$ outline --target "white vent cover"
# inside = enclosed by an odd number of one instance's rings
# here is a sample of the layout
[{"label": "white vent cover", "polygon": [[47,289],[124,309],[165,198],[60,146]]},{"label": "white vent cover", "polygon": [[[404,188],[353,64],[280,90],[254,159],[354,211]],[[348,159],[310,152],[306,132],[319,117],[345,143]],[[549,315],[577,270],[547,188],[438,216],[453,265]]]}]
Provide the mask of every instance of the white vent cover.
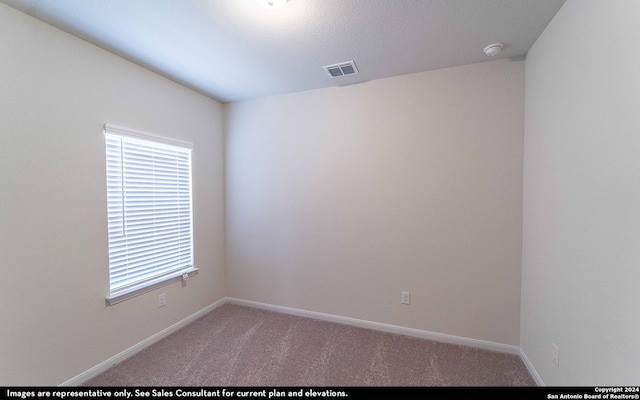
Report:
[{"label": "white vent cover", "polygon": [[323,67],[329,75],[330,77],[334,78],[340,76],[354,74],[358,73],[358,71],[353,60],[347,61],[339,63],[326,66]]}]

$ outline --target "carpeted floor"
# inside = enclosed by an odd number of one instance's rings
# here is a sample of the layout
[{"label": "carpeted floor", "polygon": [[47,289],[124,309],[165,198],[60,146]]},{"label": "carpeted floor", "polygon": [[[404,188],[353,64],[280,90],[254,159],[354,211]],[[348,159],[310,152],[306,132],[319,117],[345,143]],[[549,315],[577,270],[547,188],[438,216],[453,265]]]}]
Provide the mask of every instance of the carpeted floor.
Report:
[{"label": "carpeted floor", "polygon": [[225,304],[99,375],[85,382],[83,386],[382,386],[535,386],[535,382],[518,356],[421,339],[235,305]]}]

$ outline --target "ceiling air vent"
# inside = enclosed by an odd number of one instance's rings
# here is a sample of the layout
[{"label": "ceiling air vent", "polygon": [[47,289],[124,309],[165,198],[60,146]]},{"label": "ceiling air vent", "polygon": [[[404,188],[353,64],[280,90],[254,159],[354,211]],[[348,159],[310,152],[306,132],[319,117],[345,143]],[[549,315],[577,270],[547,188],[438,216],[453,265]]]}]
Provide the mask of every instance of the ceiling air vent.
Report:
[{"label": "ceiling air vent", "polygon": [[353,60],[326,66],[323,67],[329,75],[331,77],[336,77],[346,75],[354,74],[358,73],[358,71]]}]

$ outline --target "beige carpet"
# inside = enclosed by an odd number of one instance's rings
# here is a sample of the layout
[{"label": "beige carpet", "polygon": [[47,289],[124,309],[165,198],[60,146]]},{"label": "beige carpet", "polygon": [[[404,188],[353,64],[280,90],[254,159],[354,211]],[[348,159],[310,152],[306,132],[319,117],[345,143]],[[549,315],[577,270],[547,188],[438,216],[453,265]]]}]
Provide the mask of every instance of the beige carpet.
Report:
[{"label": "beige carpet", "polygon": [[360,386],[535,386],[535,382],[518,356],[404,336],[229,304],[220,307],[88,381],[83,386]]}]

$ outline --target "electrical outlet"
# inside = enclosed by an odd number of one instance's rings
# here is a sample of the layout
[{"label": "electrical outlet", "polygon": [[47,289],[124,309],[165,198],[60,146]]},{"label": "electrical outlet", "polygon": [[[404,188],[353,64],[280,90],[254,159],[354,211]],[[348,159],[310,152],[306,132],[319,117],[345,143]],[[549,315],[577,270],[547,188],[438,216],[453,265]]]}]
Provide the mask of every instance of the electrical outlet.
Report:
[{"label": "electrical outlet", "polygon": [[559,350],[558,346],[554,343],[552,343],[552,358],[555,365],[559,366]]},{"label": "electrical outlet", "polygon": [[401,292],[401,304],[410,304],[410,292]]},{"label": "electrical outlet", "polygon": [[166,300],[165,293],[162,293],[158,295],[158,307],[162,307],[166,305]]}]

